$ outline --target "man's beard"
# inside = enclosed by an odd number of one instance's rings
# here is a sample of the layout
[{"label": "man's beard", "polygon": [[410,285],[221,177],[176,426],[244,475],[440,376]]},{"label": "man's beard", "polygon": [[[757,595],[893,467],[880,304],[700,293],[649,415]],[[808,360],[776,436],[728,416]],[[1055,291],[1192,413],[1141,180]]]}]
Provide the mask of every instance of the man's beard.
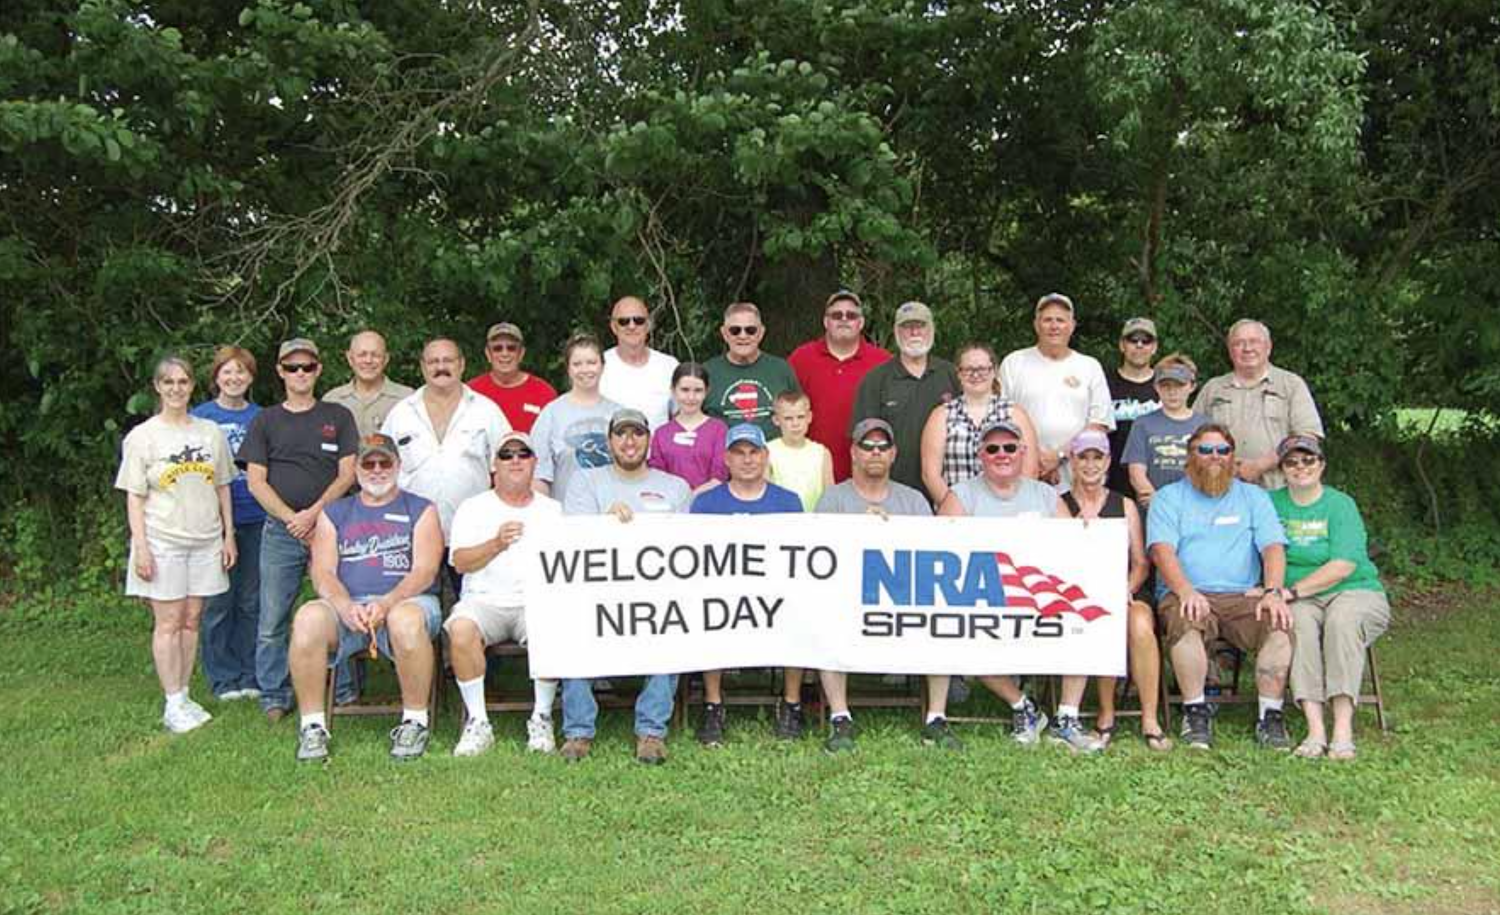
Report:
[{"label": "man's beard", "polygon": [[1233,464],[1225,462],[1210,463],[1190,458],[1186,471],[1191,484],[1201,492],[1212,498],[1218,498],[1227,492],[1234,478]]},{"label": "man's beard", "polygon": [[930,341],[908,343],[904,342],[897,344],[901,354],[909,358],[921,358],[926,356],[932,349],[933,343]]},{"label": "man's beard", "polygon": [[396,481],[393,479],[389,479],[381,483],[376,483],[372,481],[361,482],[360,487],[362,491],[373,498],[378,499],[383,498],[389,494],[396,486]]}]

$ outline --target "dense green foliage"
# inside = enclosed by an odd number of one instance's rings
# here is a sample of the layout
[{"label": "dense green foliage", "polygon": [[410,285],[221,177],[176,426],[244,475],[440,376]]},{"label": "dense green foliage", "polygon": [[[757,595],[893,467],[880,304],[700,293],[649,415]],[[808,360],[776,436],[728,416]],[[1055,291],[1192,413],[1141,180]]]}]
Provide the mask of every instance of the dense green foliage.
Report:
[{"label": "dense green foliage", "polygon": [[0,341],[13,357],[0,366],[4,497],[53,493],[71,518],[78,498],[102,489],[124,427],[151,408],[145,381],[154,354],[168,347],[203,356],[215,342],[238,341],[262,354],[293,331],[333,343],[365,324],[387,330],[398,362],[410,366],[420,339],[441,331],[469,342],[501,317],[527,327],[533,360],[556,375],[556,345],[571,328],[595,327],[613,296],[640,292],[658,309],[659,345],[683,355],[713,352],[713,318],[727,301],[750,297],[767,310],[773,352],[816,332],[816,303],[840,283],[865,291],[882,335],[899,300],[921,297],[939,311],[941,349],[975,336],[1006,350],[1029,340],[1028,303],[1056,288],[1080,301],[1082,348],[1105,355],[1122,317],[1149,312],[1163,325],[1165,348],[1186,348],[1211,372],[1224,366],[1220,335],[1236,316],[1256,314],[1277,332],[1276,360],[1305,374],[1332,422],[1355,431],[1387,426],[1397,405],[1500,406],[1500,324],[1488,319],[1500,294],[1500,13],[1490,0],[1186,3],[696,0],[669,7],[637,0],[435,3],[428,0],[256,0],[242,5],[171,0],[9,0],[0,12]]}]

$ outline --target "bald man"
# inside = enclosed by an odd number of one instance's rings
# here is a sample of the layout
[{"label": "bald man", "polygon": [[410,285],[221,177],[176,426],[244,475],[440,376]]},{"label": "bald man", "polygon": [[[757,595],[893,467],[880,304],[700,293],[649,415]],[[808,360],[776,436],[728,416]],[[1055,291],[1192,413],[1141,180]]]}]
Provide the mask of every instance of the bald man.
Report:
[{"label": "bald man", "polygon": [[643,300],[634,296],[625,296],[616,301],[611,309],[610,328],[618,344],[604,353],[604,370],[600,382],[600,392],[607,399],[623,407],[638,410],[645,414],[652,428],[658,428],[668,421],[671,396],[671,377],[679,361],[674,356],[649,348],[649,338],[653,326],[649,309]]},{"label": "bald man", "polygon": [[323,397],[323,401],[343,405],[354,415],[359,435],[363,437],[378,432],[386,418],[397,403],[414,392],[411,388],[388,379],[385,373],[389,359],[386,342],[382,335],[372,330],[364,330],[351,337],[345,358],[353,374],[352,381],[329,390]]}]

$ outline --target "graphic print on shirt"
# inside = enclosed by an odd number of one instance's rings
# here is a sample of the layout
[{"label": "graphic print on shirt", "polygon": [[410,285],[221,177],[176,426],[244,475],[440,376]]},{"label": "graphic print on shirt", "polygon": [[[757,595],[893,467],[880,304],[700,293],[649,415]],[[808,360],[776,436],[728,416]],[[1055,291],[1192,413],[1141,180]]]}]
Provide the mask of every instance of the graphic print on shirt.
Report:
[{"label": "graphic print on shirt", "polygon": [[1307,546],[1328,540],[1328,518],[1290,518],[1283,521],[1285,532],[1290,542],[1299,546]]},{"label": "graphic print on shirt", "polygon": [[564,441],[573,452],[579,469],[587,469],[608,466],[613,462],[609,451],[606,433],[595,430],[581,430],[573,429],[564,434]]},{"label": "graphic print on shirt", "polygon": [[165,466],[159,477],[159,485],[163,490],[170,489],[182,475],[194,473],[201,475],[206,483],[212,486],[216,481],[211,450],[201,445],[190,443],[185,445],[181,451],[167,456],[164,460]]},{"label": "graphic print on shirt", "polygon": [[770,406],[774,399],[769,390],[763,383],[754,379],[740,379],[731,387],[725,390],[719,407],[726,423],[730,425],[746,422],[753,422],[770,414]]},{"label": "graphic print on shirt", "polygon": [[341,568],[340,579],[352,580],[346,567],[361,567],[362,573],[398,578],[404,577],[410,570],[412,552],[411,525],[404,523],[378,522],[363,522],[350,525],[340,536],[338,547]]}]

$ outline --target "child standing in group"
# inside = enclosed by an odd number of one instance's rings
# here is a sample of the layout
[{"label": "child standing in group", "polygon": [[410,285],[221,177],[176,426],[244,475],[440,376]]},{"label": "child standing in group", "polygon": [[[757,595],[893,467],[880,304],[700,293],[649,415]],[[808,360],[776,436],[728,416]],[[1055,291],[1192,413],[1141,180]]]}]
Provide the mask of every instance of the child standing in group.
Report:
[{"label": "child standing in group", "polygon": [[769,480],[797,494],[803,503],[804,511],[812,512],[824,490],[834,484],[832,457],[826,446],[808,439],[807,434],[812,416],[810,400],[802,391],[787,391],[777,395],[773,403],[773,421],[780,432],[780,437],[769,442]]},{"label": "child standing in group", "polygon": [[729,477],[724,458],[727,427],[723,421],[705,414],[702,408],[708,389],[708,375],[702,364],[687,362],[678,365],[672,375],[672,393],[675,409],[674,417],[654,430],[650,444],[648,466],[684,479],[695,494],[718,485]]}]

